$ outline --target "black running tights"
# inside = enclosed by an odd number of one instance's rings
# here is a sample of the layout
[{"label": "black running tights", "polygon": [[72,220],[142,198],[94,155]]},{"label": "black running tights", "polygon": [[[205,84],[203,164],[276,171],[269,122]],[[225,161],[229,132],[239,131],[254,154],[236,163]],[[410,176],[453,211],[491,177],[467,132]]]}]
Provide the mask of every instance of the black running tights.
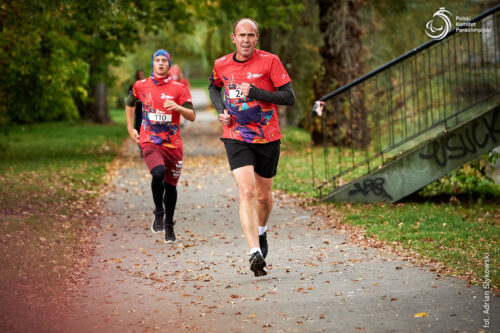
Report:
[{"label": "black running tights", "polygon": [[177,196],[177,191],[176,186],[164,182],[164,175],[165,169],[163,165],[159,165],[151,170],[152,178],[151,187],[156,211],[161,211],[165,210],[165,224],[169,225],[173,224],[174,211],[176,206]]}]

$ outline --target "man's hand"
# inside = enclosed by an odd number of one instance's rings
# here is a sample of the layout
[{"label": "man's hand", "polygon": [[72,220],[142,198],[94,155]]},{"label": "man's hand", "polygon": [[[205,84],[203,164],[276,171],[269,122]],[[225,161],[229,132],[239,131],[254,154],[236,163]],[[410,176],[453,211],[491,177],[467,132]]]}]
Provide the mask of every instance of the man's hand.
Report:
[{"label": "man's hand", "polygon": [[167,98],[164,103],[164,108],[167,108],[165,109],[170,110],[179,111],[178,109],[179,105],[172,100],[168,100]]},{"label": "man's hand", "polygon": [[247,83],[243,83],[241,84],[240,85],[240,90],[242,94],[244,97],[248,97],[251,86],[251,84]]},{"label": "man's hand", "polygon": [[135,142],[139,144],[139,135],[136,129],[134,128],[128,128],[129,135],[134,141]]},{"label": "man's hand", "polygon": [[228,112],[227,109],[224,109],[224,113],[218,115],[219,119],[219,120],[221,124],[225,126],[229,126],[230,125],[232,121],[231,116]]}]

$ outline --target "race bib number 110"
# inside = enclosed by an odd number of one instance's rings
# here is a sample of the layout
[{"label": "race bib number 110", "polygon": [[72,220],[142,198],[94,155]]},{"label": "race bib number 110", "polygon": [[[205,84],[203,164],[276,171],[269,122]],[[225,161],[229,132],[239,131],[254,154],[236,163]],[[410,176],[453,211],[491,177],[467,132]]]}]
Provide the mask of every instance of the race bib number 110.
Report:
[{"label": "race bib number 110", "polygon": [[152,121],[161,123],[170,122],[171,122],[172,118],[172,116],[171,114],[153,113],[148,113],[149,120]]}]

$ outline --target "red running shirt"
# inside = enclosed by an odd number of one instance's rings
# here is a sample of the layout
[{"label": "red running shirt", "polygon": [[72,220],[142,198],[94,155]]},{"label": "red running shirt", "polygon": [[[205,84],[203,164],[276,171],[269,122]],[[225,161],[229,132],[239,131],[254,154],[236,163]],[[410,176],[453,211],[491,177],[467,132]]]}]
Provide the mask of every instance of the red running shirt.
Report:
[{"label": "red running shirt", "polygon": [[142,112],[142,119],[140,135],[140,143],[152,143],[164,146],[170,148],[182,148],[182,142],[180,134],[180,115],[178,112],[164,108],[164,103],[167,99],[172,100],[180,106],[187,102],[192,103],[191,95],[185,86],[177,81],[173,81],[170,77],[156,81],[156,83],[151,77],[137,82],[133,86],[132,93],[135,98],[140,99],[143,105]]},{"label": "red running shirt", "polygon": [[276,55],[257,49],[250,60],[243,62],[234,61],[234,52],[216,60],[210,80],[218,87],[224,87],[224,106],[232,116],[232,124],[224,127],[223,138],[235,139],[251,143],[265,143],[274,141],[281,138],[277,108],[276,104],[241,96],[239,88],[242,83],[249,83],[258,88],[274,92],[277,88],[291,81],[289,76],[280,60]]}]

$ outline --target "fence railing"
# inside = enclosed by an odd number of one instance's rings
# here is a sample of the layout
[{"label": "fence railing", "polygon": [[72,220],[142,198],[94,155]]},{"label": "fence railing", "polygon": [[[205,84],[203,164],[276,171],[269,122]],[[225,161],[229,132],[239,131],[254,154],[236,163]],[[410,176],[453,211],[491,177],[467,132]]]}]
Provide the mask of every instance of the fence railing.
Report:
[{"label": "fence railing", "polygon": [[476,22],[474,28],[484,28],[482,32],[459,32],[455,27],[443,40],[432,40],[399,57],[385,65],[324,96],[320,100],[325,102],[321,120],[323,132],[323,149],[321,157],[313,155],[314,178],[323,178],[314,182],[321,197],[337,188],[373,171],[404,152],[428,140],[440,132],[466,121],[477,113],[477,108],[482,102],[496,97],[500,92],[500,5],[469,21]]}]

